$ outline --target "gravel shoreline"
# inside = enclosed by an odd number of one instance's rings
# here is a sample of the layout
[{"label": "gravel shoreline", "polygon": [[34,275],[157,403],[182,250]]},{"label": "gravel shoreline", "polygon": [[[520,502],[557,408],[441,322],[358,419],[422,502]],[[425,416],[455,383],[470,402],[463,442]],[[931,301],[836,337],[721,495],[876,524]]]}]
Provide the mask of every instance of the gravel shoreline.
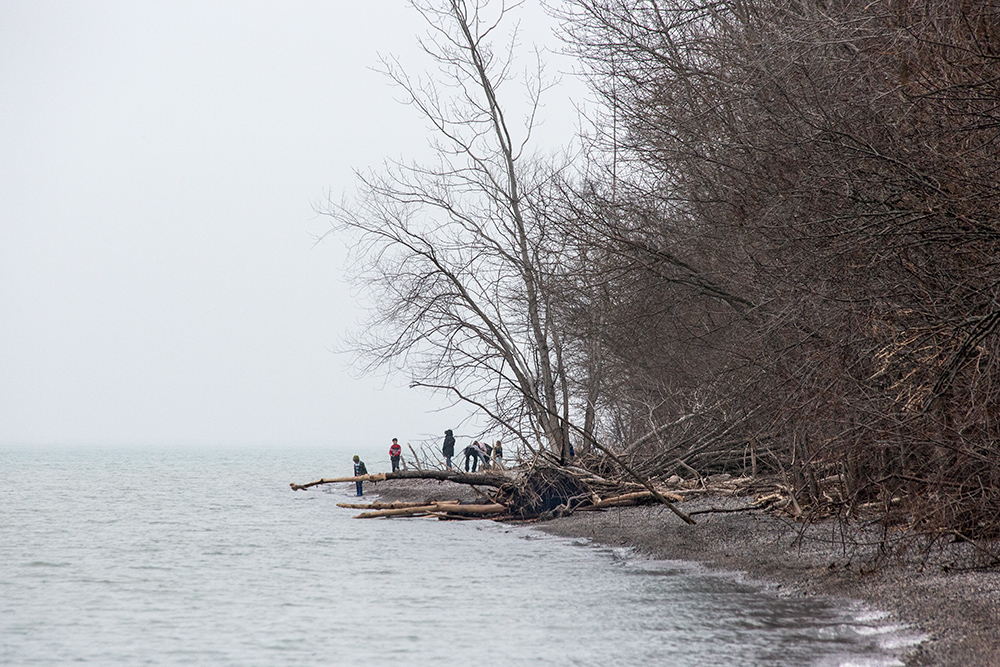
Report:
[{"label": "gravel shoreline", "polygon": [[[846,547],[839,527],[832,522],[809,526],[758,512],[713,513],[697,515],[698,526],[686,525],[662,506],[642,506],[583,512],[535,524],[539,529],[558,536],[589,539],[599,544],[631,547],[639,554],[656,559],[696,561],[714,569],[744,573],[748,578],[765,583],[782,595],[825,595],[859,600],[871,609],[887,612],[895,619],[928,638],[901,657],[908,666],[993,667],[1000,665],[1000,573],[993,571],[944,571],[944,566],[969,556],[970,545],[941,544],[929,551],[913,550],[873,567],[878,547],[863,545],[858,535],[848,536],[855,544]],[[469,499],[477,495],[471,489],[434,481],[408,480],[380,484],[372,490],[385,500]],[[700,498],[683,503],[682,508],[688,513],[711,508],[732,509],[745,506],[746,498]]]},{"label": "gravel shoreline", "polygon": [[[993,572],[943,573],[941,564],[960,555],[947,548],[928,556],[922,569],[917,559],[883,562],[873,569],[874,549],[846,548],[834,523],[807,526],[756,512],[699,515],[696,527],[684,524],[663,507],[650,506],[615,509],[602,512],[580,512],[538,525],[543,531],[567,537],[585,537],[602,544],[629,546],[652,558],[697,561],[716,569],[744,572],[751,579],[771,583],[788,595],[826,595],[860,600],[872,609],[889,612],[894,619],[929,637],[903,658],[907,665],[973,666],[994,667],[1000,664],[1000,575]],[[704,498],[684,503],[683,508],[690,512],[716,507],[739,507],[739,499]]]}]

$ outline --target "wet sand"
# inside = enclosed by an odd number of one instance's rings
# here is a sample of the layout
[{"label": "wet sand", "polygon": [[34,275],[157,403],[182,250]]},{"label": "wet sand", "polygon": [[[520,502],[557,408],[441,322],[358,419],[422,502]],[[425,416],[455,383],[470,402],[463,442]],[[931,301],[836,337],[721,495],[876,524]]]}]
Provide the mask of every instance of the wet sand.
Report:
[{"label": "wet sand", "polygon": [[[712,568],[738,573],[767,585],[775,594],[797,596],[826,595],[860,600],[873,610],[884,611],[928,639],[901,656],[908,666],[994,667],[1000,665],[1000,571],[955,571],[954,564],[968,563],[972,547],[966,544],[940,543],[927,550],[914,546],[892,559],[879,558],[877,534],[845,534],[834,521],[810,526],[759,512],[700,514],[694,527],[683,523],[664,507],[643,506],[584,512],[534,524],[540,529],[558,536],[589,539],[599,544],[630,547],[650,558],[695,561]],[[371,489],[385,500],[466,499],[475,497],[473,490],[442,482],[409,480],[382,483]],[[702,498],[682,503],[683,511],[694,512],[711,508],[731,509],[745,506],[747,498]]]}]

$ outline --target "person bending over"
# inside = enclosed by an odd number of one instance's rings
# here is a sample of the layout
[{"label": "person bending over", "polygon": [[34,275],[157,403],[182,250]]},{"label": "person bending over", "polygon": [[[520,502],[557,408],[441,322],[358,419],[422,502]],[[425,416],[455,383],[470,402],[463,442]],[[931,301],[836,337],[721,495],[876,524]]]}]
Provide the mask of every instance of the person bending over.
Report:
[{"label": "person bending over", "polygon": [[470,472],[470,460],[471,462],[471,472],[476,472],[479,458],[479,442],[474,442],[465,448],[464,453],[464,468],[466,472]]}]

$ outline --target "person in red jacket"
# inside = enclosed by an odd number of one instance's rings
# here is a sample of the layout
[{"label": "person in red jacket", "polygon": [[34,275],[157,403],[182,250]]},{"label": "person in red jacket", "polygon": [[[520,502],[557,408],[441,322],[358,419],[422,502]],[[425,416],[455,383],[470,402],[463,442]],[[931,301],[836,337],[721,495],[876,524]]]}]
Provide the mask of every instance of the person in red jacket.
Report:
[{"label": "person in red jacket", "polygon": [[392,444],[389,449],[389,453],[391,460],[392,468],[392,472],[396,472],[399,466],[401,455],[401,446],[397,443],[397,438],[392,438]]}]

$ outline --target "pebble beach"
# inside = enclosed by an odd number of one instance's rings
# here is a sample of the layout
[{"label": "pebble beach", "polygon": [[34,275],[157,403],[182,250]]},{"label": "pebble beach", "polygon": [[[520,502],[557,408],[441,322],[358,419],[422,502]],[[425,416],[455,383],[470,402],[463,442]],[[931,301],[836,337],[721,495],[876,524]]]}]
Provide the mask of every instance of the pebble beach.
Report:
[{"label": "pebble beach", "polygon": [[[1000,571],[969,569],[973,546],[941,541],[932,545],[916,543],[887,557],[880,552],[877,535],[846,531],[834,521],[808,525],[758,511],[698,514],[696,526],[686,525],[664,507],[649,505],[577,513],[534,524],[537,528],[554,535],[631,549],[650,559],[691,561],[761,583],[778,596],[831,596],[857,600],[873,610],[885,612],[924,640],[900,649],[900,660],[912,666],[994,667],[1000,664]],[[435,481],[407,480],[380,484],[369,490],[385,501],[465,499],[476,496],[472,489]],[[689,513],[713,509],[732,510],[746,505],[746,499],[706,497],[687,501],[680,506]]]}]

